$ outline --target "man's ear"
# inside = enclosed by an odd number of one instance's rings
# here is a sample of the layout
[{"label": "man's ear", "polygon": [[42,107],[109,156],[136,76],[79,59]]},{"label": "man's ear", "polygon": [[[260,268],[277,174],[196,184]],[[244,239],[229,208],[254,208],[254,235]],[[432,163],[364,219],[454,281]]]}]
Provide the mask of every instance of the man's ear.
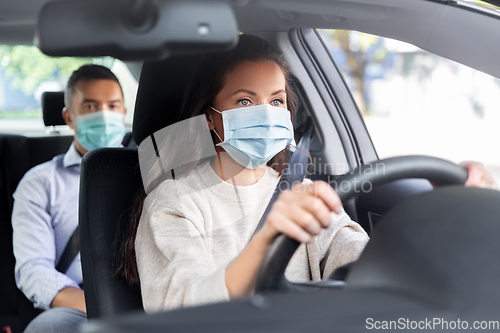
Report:
[{"label": "man's ear", "polygon": [[71,111],[65,107],[62,110],[62,115],[66,123],[70,128],[74,129],[74,125],[71,116]]},{"label": "man's ear", "polygon": [[213,119],[214,112],[210,110],[205,111],[205,113],[206,118],[207,122],[207,123],[209,130],[213,130],[215,127]]}]

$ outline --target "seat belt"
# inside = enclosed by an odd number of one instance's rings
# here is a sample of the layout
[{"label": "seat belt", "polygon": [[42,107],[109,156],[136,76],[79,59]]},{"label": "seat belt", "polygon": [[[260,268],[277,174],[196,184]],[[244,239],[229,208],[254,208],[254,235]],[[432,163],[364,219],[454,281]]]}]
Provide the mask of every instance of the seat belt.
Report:
[{"label": "seat belt", "polygon": [[279,195],[283,190],[290,189],[294,184],[302,182],[307,172],[307,167],[309,162],[309,158],[308,154],[309,152],[312,133],[312,122],[308,122],[306,131],[299,141],[295,150],[292,154],[289,161],[289,166],[282,175],[270,200],[266,208],[252,237],[254,236],[257,231],[261,229],[265,222],[273,204],[277,199]]},{"label": "seat belt", "polygon": [[73,261],[76,257],[80,250],[79,245],[79,239],[78,226],[73,233],[66,246],[64,250],[56,267],[56,270],[62,273],[66,273],[67,270]]}]

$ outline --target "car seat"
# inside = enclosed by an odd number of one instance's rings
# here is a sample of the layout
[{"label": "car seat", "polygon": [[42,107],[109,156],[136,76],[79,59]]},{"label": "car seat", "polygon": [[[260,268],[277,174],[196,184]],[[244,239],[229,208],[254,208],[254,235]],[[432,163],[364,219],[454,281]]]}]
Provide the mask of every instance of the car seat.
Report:
[{"label": "car seat", "polygon": [[[79,212],[79,234],[87,313],[88,319],[110,317],[129,311],[142,309],[142,302],[140,292],[130,286],[115,273],[120,259],[119,250],[122,241],[120,231],[128,229],[130,211],[135,195],[142,187],[137,150],[125,149],[104,148],[91,151],[85,155],[82,161]],[[133,138],[138,144],[155,132],[173,123],[183,95],[196,64],[201,60],[201,56],[173,57],[162,62],[146,62],[142,69],[136,101],[133,126]]]},{"label": "car seat", "polygon": [[[0,258],[2,258],[2,270],[0,274],[0,329],[9,325],[13,332],[22,332],[31,319],[35,317],[41,311],[34,308],[32,304],[17,287],[15,283],[14,272],[15,259],[13,254],[11,216],[13,205],[13,194],[19,182],[26,172],[33,167],[67,151],[73,139],[72,135],[55,135],[40,137],[30,137],[14,134],[0,134]],[[42,100],[42,107],[44,118],[45,126],[56,126],[65,124],[61,114],[64,95],[63,92],[43,93]]]}]

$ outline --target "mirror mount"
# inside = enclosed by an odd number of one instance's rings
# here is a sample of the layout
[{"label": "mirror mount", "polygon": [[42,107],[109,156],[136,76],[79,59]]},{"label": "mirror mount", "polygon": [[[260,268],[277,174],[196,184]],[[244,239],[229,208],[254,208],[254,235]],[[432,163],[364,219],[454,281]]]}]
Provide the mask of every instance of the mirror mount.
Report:
[{"label": "mirror mount", "polygon": [[151,30],[157,23],[158,18],[159,14],[159,9],[156,2],[152,0],[126,0],[124,6],[122,10],[122,18],[124,22],[128,27],[132,31],[139,33],[145,33]]}]

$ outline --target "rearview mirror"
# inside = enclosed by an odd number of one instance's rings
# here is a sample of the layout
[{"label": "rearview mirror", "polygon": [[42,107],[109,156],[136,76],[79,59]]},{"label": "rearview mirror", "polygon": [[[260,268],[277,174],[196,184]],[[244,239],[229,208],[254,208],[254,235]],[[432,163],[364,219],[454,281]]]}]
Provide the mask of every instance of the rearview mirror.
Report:
[{"label": "rearview mirror", "polygon": [[124,60],[160,60],[172,55],[180,55],[204,52],[229,50],[236,45],[239,32],[234,14],[230,5],[222,0],[101,0],[67,1],[48,1],[40,12],[36,28],[35,43],[48,56],[111,56]]}]

